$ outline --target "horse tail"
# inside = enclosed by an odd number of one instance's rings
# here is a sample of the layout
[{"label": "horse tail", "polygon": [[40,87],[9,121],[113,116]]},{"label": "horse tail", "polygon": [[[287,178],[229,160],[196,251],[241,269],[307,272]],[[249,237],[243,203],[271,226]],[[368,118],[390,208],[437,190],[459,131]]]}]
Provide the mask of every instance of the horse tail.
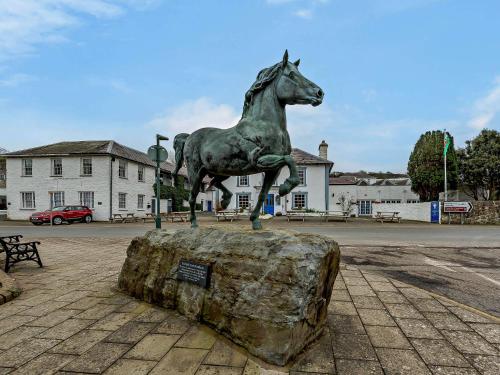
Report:
[{"label": "horse tail", "polygon": [[178,178],[177,178],[179,170],[180,170],[183,164],[184,155],[184,146],[186,141],[190,134],[186,133],[180,133],[174,137],[174,141],[173,144],[175,152],[175,170],[173,171],[174,183],[177,187],[178,182]]}]

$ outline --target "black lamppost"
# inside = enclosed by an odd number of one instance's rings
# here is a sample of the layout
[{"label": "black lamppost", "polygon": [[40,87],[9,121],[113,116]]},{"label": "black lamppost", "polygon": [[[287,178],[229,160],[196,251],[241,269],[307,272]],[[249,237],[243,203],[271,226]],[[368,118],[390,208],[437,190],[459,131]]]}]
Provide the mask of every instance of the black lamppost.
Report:
[{"label": "black lamppost", "polygon": [[168,137],[157,134],[156,137],[156,194],[156,217],[155,219],[156,229],[161,229],[160,203],[160,182],[161,178],[160,173],[161,172],[160,167],[161,160],[160,151],[161,153],[160,142],[162,140],[169,140]]}]

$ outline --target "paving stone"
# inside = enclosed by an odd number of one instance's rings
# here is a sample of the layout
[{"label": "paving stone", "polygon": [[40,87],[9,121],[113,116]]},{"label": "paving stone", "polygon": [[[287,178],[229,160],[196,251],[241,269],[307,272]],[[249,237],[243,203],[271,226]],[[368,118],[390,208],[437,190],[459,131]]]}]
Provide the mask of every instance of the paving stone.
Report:
[{"label": "paving stone", "polygon": [[124,325],[129,321],[133,319],[136,315],[129,313],[111,313],[103,318],[99,320],[93,325],[88,328],[92,329],[103,330],[114,331]]},{"label": "paving stone", "polygon": [[14,375],[26,375],[51,374],[56,373],[58,369],[62,368],[66,364],[75,359],[75,356],[70,355],[56,354],[52,354],[44,353],[12,373]]},{"label": "paving stone", "polygon": [[[333,289],[334,290],[343,290],[347,289],[345,284],[342,279],[337,276],[337,277],[334,284]],[[334,291],[333,293],[335,293]]]},{"label": "paving stone", "polygon": [[94,322],[90,320],[73,319],[69,319],[53,327],[46,330],[38,335],[38,337],[52,339],[59,339],[64,340],[72,336],[87,327]]},{"label": "paving stone", "polygon": [[10,331],[0,336],[0,350],[5,350],[10,348],[32,337],[33,337],[47,329],[46,327],[39,327],[21,326]]},{"label": "paving stone", "polygon": [[367,335],[339,334],[335,334],[333,337],[333,350],[335,358],[368,360],[375,360],[377,359],[373,348]]},{"label": "paving stone", "polygon": [[27,323],[27,325],[34,326],[48,327],[52,327],[72,317],[73,317],[81,312],[80,310],[60,309],[52,312],[46,315]]},{"label": "paving stone", "polygon": [[448,340],[452,344],[462,353],[473,354],[481,354],[498,355],[498,350],[490,344],[476,332],[454,331],[443,330],[441,332]]},{"label": "paving stone", "polygon": [[181,337],[178,335],[149,334],[140,341],[127,353],[126,353],[125,357],[129,358],[145,360],[150,360],[157,361],[161,359],[179,339]]},{"label": "paving stone", "polygon": [[500,324],[492,324],[474,323],[469,324],[469,325],[489,342],[491,343],[495,343],[500,344]]},{"label": "paving stone", "polygon": [[356,316],[357,314],[356,310],[353,303],[351,302],[336,301],[332,301],[328,307],[328,310],[330,313],[344,315],[351,315]]},{"label": "paving stone", "polygon": [[398,327],[367,326],[365,327],[372,343],[374,347],[395,348],[411,348],[410,344],[404,335]]},{"label": "paving stone", "polygon": [[439,339],[443,339],[443,336],[439,332],[430,322],[426,320],[414,319],[408,319],[396,318],[396,321],[401,329],[407,337],[416,338]]},{"label": "paving stone", "polygon": [[422,339],[412,339],[411,342],[424,361],[429,365],[436,365],[462,367],[470,367],[470,366],[463,356],[452,346],[444,340]]},{"label": "paving stone", "polygon": [[377,361],[368,361],[352,360],[340,359],[336,361],[337,371],[338,375],[384,375],[381,367]]},{"label": "paving stone", "polygon": [[190,375],[194,374],[208,352],[208,350],[187,348],[172,348],[167,354],[153,369],[149,374],[152,375],[177,375],[181,374]]},{"label": "paving stone", "polygon": [[[29,306],[20,305],[18,304],[14,304],[14,302],[9,302],[11,303],[7,303],[3,304],[0,310],[0,321],[8,317],[17,313],[19,313],[24,310],[26,310],[30,308]],[[16,299],[16,303],[19,298],[18,296]]]},{"label": "paving stone", "polygon": [[384,305],[383,305],[378,297],[370,296],[354,296],[353,295],[352,300],[356,308],[379,309],[385,309]]},{"label": "paving stone", "polygon": [[[300,356],[292,366],[291,370],[299,372],[301,371],[305,372],[324,373],[335,373],[335,366],[330,334],[328,331],[323,335],[321,336],[317,342],[312,344],[307,351]],[[248,374],[246,368],[244,374]]]},{"label": "paving stone", "polygon": [[410,288],[411,286],[411,285],[404,283],[394,279],[390,279],[390,278],[388,279],[395,287],[400,288]]},{"label": "paving stone", "polygon": [[151,369],[156,365],[156,361],[148,361],[129,359],[120,359],[116,362],[103,373],[106,375],[144,375],[148,374]]},{"label": "paving stone", "polygon": [[415,309],[412,305],[408,304],[386,304],[386,307],[389,312],[393,317],[404,318],[422,319],[425,317]]},{"label": "paving stone", "polygon": [[37,338],[33,338],[31,339],[14,346],[0,354],[0,364],[5,367],[18,367],[31,360],[54,346],[61,341],[57,340],[43,339]]},{"label": "paving stone", "polygon": [[360,271],[356,269],[357,270],[341,270],[340,273],[343,278],[350,277],[356,277],[361,278],[363,277]]},{"label": "paving stone", "polygon": [[217,339],[217,335],[211,330],[207,326],[197,325],[191,328],[187,333],[183,335],[179,341],[174,345],[180,347],[192,348],[205,349],[211,349]]},{"label": "paving stone", "polygon": [[351,298],[347,290],[336,290],[336,291],[332,293],[331,300],[332,301],[346,301],[350,302],[351,300]]},{"label": "paving stone", "polygon": [[116,312],[126,312],[140,314],[150,308],[150,305],[142,301],[137,300],[133,300],[123,305],[119,305],[116,310]]},{"label": "paving stone", "polygon": [[380,300],[385,303],[408,303],[408,301],[401,293],[395,292],[378,292],[377,295]]},{"label": "paving stone", "polygon": [[82,298],[87,296],[89,293],[89,291],[72,291],[70,292],[62,295],[54,299],[55,301],[74,302]]},{"label": "paving stone", "polygon": [[81,319],[92,319],[90,320],[100,319],[105,317],[116,310],[119,307],[116,305],[97,304],[92,307],[88,309],[87,309],[76,316],[76,318]]},{"label": "paving stone", "polygon": [[[121,294],[117,294],[112,297],[108,298],[104,298],[102,302],[104,304],[124,305],[134,300],[133,299],[133,298],[127,295]],[[114,279],[117,279],[115,275]]]},{"label": "paving stone", "polygon": [[347,288],[351,296],[375,296],[375,294],[372,289],[368,286],[349,286],[348,284]]},{"label": "paving stone", "polygon": [[50,352],[66,354],[75,354],[75,355],[84,353],[86,351],[109,335],[108,331],[87,330],[83,330],[66,340],[62,342],[50,350]]},{"label": "paving stone", "polygon": [[489,319],[482,315],[473,312],[458,306],[450,306],[448,309],[458,316],[461,320],[465,322],[484,323],[490,323],[492,319]]},{"label": "paving stone", "polygon": [[21,326],[26,323],[32,321],[36,319],[36,317],[31,316],[13,315],[1,320],[0,321],[0,335],[4,335],[3,334],[16,328]]},{"label": "paving stone", "polygon": [[465,356],[482,375],[496,375],[500,374],[500,356],[495,356],[473,355],[466,355]]},{"label": "paving stone", "polygon": [[435,375],[480,375],[475,369],[471,368],[445,367],[447,366],[430,366],[431,371]]},{"label": "paving stone", "polygon": [[12,372],[14,369],[15,368],[0,367],[0,375],[8,374]]},{"label": "paving stone", "polygon": [[243,368],[242,368],[219,366],[201,365],[196,373],[196,375],[241,375],[243,370]]},{"label": "paving stone", "polygon": [[235,345],[225,341],[217,340],[213,347],[211,351],[205,359],[203,363],[209,365],[227,366],[234,367],[240,367],[242,368],[246,365],[247,357],[242,350],[236,347]]},{"label": "paving stone", "polygon": [[328,317],[328,324],[330,328],[330,331],[335,333],[362,334],[366,333],[363,327],[363,324],[358,316],[342,315],[330,314]]},{"label": "paving stone", "polygon": [[360,277],[344,277],[344,283],[348,286],[364,286],[368,287],[368,283],[367,282],[364,278]]},{"label": "paving stone", "polygon": [[384,348],[377,348],[376,351],[386,375],[432,375],[424,363],[413,350],[392,349]]},{"label": "paving stone", "polygon": [[145,311],[137,316],[138,317],[134,318],[135,321],[146,322],[158,323],[162,322],[168,318],[169,316],[168,312],[164,309],[154,308],[156,307],[151,307]]},{"label": "paving stone", "polygon": [[468,331],[472,330],[471,328],[461,321],[454,315],[450,313],[437,313],[427,312],[429,313],[424,313],[425,317],[438,329],[443,330],[443,329],[450,330],[461,330]]},{"label": "paving stone", "polygon": [[404,296],[408,298],[421,299],[433,299],[433,297],[425,291],[420,289],[413,288],[409,287],[411,288],[400,288],[399,290]]},{"label": "paving stone", "polygon": [[418,310],[421,312],[448,312],[448,311],[438,300],[434,299],[414,299],[412,298],[408,300],[413,304],[413,306]]},{"label": "paving stone", "polygon": [[390,281],[386,278],[382,276],[371,273],[372,272],[361,271],[365,279],[370,282],[388,282]]},{"label": "paving stone", "polygon": [[57,301],[48,301],[43,303],[22,311],[20,314],[25,315],[40,317],[48,314],[69,304],[67,303],[69,302]]},{"label": "paving stone", "polygon": [[127,351],[128,351],[131,346],[127,344],[115,343],[100,342],[79,357],[63,367],[63,370],[76,372],[99,373],[104,371]]},{"label": "paving stone", "polygon": [[156,326],[156,323],[138,322],[134,321],[130,321],[124,325],[107,337],[105,341],[112,342],[117,342],[133,344],[137,343],[140,340]]},{"label": "paving stone", "polygon": [[396,326],[394,319],[389,315],[387,311],[383,310],[362,309],[358,309],[358,313],[364,325],[368,325],[389,326]]},{"label": "paving stone", "polygon": [[153,332],[156,333],[164,334],[181,335],[185,333],[193,324],[193,323],[186,318],[182,316],[175,313],[169,311],[169,315],[167,319],[160,324]]},{"label": "paving stone", "polygon": [[388,292],[397,292],[397,290],[391,283],[387,282],[370,282],[370,286],[371,286],[373,290],[383,292],[383,291]]}]

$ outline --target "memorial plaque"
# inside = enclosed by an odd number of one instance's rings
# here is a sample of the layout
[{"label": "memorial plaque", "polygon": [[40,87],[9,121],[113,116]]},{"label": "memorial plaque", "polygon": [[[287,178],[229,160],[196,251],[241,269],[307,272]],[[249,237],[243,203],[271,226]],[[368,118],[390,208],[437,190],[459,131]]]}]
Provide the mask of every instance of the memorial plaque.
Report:
[{"label": "memorial plaque", "polygon": [[208,288],[210,284],[210,265],[203,264],[197,263],[187,260],[180,260],[177,273],[177,279],[182,281],[186,281],[200,286],[204,288]]}]

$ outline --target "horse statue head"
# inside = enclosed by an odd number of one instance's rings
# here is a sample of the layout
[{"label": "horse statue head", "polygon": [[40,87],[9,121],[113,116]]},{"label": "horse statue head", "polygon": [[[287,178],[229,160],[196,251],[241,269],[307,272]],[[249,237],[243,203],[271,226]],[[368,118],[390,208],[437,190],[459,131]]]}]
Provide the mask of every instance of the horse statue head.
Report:
[{"label": "horse statue head", "polygon": [[245,115],[256,94],[272,84],[277,98],[282,105],[309,104],[316,106],[320,105],[323,101],[324,93],[320,87],[302,75],[298,69],[300,63],[300,59],[292,63],[288,61],[288,52],[286,49],[282,61],[268,68],[261,70],[257,76],[257,79],[245,95],[245,99],[243,113]]}]

